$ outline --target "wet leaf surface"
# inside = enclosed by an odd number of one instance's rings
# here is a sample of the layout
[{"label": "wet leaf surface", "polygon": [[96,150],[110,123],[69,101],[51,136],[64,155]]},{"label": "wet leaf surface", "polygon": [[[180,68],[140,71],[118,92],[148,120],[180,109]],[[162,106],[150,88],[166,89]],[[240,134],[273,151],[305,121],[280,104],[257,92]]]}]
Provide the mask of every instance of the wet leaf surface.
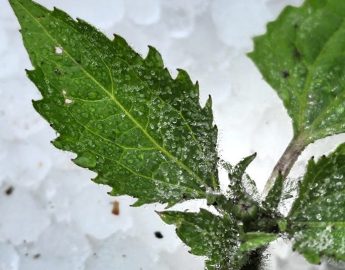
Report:
[{"label": "wet leaf surface", "polygon": [[327,157],[323,156],[316,163],[312,158],[309,162],[307,171],[301,183],[298,196],[289,214],[289,224],[287,230],[293,238],[294,244],[294,248],[301,253],[312,263],[320,263],[321,257],[328,257],[337,260],[345,261],[345,143]]},{"label": "wet leaf surface", "polygon": [[84,21],[73,19],[61,10],[55,9],[51,11],[29,0],[11,0],[10,2],[20,23],[23,39],[34,68],[27,74],[40,90],[43,99],[34,102],[34,107],[51,125],[60,134],[53,144],[58,148],[76,153],[75,163],[98,173],[95,182],[113,187],[112,195],[126,194],[138,198],[136,205],[155,202],[174,204],[184,200],[206,197],[206,189],[218,190],[217,155],[216,149],[217,137],[217,130],[214,126],[210,98],[203,109],[199,103],[199,95],[198,84],[193,84],[185,70],[179,70],[177,78],[173,79],[164,67],[160,54],[151,46],[145,59],[131,49],[124,39],[118,36],[111,40]]},{"label": "wet leaf surface", "polygon": [[161,217],[166,223],[176,225],[176,231],[179,237],[191,248],[190,253],[201,256],[207,256],[206,267],[210,270],[231,270],[241,269],[246,263],[252,250],[263,246],[274,240],[276,236],[272,237],[272,235],[256,233],[249,236],[243,233],[241,226],[237,223],[236,219],[230,215],[217,216],[202,208],[199,213],[195,213],[168,211],[159,213]]},{"label": "wet leaf surface", "polygon": [[261,72],[264,78],[277,93],[284,104],[292,120],[295,137],[301,137],[306,145],[327,136],[345,132],[345,124],[343,120],[345,116],[345,57],[344,53],[345,45],[345,2],[336,0],[308,0],[300,7],[286,7],[277,20],[268,24],[267,33],[254,39],[255,49],[249,55]]}]

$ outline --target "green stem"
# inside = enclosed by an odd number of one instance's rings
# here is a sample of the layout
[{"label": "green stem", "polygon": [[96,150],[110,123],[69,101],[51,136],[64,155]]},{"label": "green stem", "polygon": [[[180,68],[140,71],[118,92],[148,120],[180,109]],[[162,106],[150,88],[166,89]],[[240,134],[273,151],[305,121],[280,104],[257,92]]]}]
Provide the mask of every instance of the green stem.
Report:
[{"label": "green stem", "polygon": [[284,180],[287,177],[296,161],[307,145],[305,138],[306,137],[301,134],[299,136],[295,136],[291,141],[286,149],[275,166],[271,174],[271,175],[265,185],[263,194],[266,196],[273,185],[279,174],[281,174]]}]

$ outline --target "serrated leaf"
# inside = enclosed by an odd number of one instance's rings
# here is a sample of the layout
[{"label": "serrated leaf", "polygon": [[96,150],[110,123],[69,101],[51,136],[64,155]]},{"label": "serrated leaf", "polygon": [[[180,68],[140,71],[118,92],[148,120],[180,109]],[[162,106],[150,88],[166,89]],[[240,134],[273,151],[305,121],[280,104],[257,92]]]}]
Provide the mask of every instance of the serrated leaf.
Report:
[{"label": "serrated leaf", "polygon": [[268,24],[266,34],[255,38],[255,49],[249,55],[261,72],[266,81],[272,86],[282,100],[293,122],[294,134],[304,146],[316,140],[335,134],[345,132],[345,124],[343,120],[345,116],[345,57],[344,53],[345,47],[345,1],[333,0],[308,0],[300,7],[287,7],[275,21]]},{"label": "serrated leaf", "polygon": [[294,248],[301,253],[312,263],[320,263],[321,257],[328,257],[337,260],[345,261],[345,161],[345,143],[327,157],[323,156],[316,163],[312,158],[309,162],[307,171],[301,183],[298,196],[290,211],[287,231],[294,240]]},{"label": "serrated leaf", "polygon": [[238,164],[229,170],[229,176],[234,178],[238,178],[239,179],[244,175],[247,168],[252,162],[256,157],[257,155],[258,154],[254,153],[253,154],[246,157],[241,160]]},{"label": "serrated leaf", "polygon": [[256,157],[256,153],[248,156],[244,158],[234,166],[228,163],[224,163],[223,166],[227,171],[230,182],[229,189],[230,196],[236,200],[242,199],[246,197],[247,198],[251,198],[258,199],[259,195],[255,181],[245,172],[247,168]]},{"label": "serrated leaf", "polygon": [[207,269],[218,270],[240,269],[245,262],[245,256],[241,255],[239,250],[240,242],[240,230],[235,219],[228,215],[223,216],[217,216],[202,208],[199,213],[195,213],[168,211],[162,212],[160,214],[161,218],[167,223],[176,225],[176,231],[181,240],[187,244],[191,248],[190,252],[193,254],[207,257],[206,266],[207,264]]},{"label": "serrated leaf", "polygon": [[278,238],[277,234],[261,232],[248,232],[250,233],[246,233],[242,236],[243,242],[240,246],[240,251],[245,252],[254,250],[263,246],[267,245]]},{"label": "serrated leaf", "polygon": [[242,227],[238,223],[231,215],[227,214],[223,216],[217,216],[202,208],[199,213],[180,212],[172,211],[166,211],[159,213],[161,217],[166,223],[176,225],[176,231],[181,240],[187,244],[191,248],[190,252],[193,254],[207,257],[206,263],[207,269],[218,270],[233,270],[242,269],[246,264],[250,258],[254,260],[254,257],[250,257],[251,253],[265,246],[270,242],[277,238],[277,235],[263,232],[243,233]]},{"label": "serrated leaf", "polygon": [[205,198],[206,188],[218,190],[217,157],[216,148],[217,130],[214,126],[210,98],[204,108],[200,107],[198,84],[193,84],[185,70],[179,70],[177,78],[173,80],[164,65],[160,55],[152,46],[145,60],[131,49],[123,38],[116,36],[113,41],[82,20],[74,20],[61,10],[56,9],[50,11],[30,0],[9,0],[20,23],[25,46],[35,69],[27,73],[41,92],[44,99],[34,102],[34,107],[51,125],[60,135],[53,143],[58,148],[76,153],[78,157],[73,161],[80,166],[88,168],[98,173],[96,182],[113,187],[112,195],[127,194],[138,198],[136,205],[155,202],[167,203],[171,205],[186,199]]}]

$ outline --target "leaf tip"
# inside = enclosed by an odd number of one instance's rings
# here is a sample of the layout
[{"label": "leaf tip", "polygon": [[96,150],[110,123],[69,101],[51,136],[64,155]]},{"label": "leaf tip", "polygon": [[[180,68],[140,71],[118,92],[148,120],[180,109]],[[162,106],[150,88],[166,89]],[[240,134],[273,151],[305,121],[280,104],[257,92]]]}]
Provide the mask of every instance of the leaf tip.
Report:
[{"label": "leaf tip", "polygon": [[75,158],[71,160],[77,165],[81,167],[91,169],[97,166],[97,161],[94,155],[90,154],[92,153],[85,152],[80,154]]},{"label": "leaf tip", "polygon": [[139,198],[134,202],[134,203],[129,206],[134,207],[139,207],[147,203],[146,201]]},{"label": "leaf tip", "polygon": [[157,49],[150,45],[148,45],[149,50],[147,55],[145,59],[147,63],[153,63],[157,65],[159,67],[164,67],[164,63],[161,55],[158,51]]},{"label": "leaf tip", "polygon": [[183,69],[178,68],[177,71],[178,71],[177,76],[175,80],[178,81],[184,81],[191,85],[193,85],[192,81],[188,73]]},{"label": "leaf tip", "polygon": [[205,104],[204,108],[211,109],[212,109],[212,102],[213,104],[212,100],[212,96],[210,95],[208,95],[208,98]]},{"label": "leaf tip", "polygon": [[114,43],[122,46],[129,46],[127,42],[123,37],[118,34],[113,34],[114,39],[113,40]]}]

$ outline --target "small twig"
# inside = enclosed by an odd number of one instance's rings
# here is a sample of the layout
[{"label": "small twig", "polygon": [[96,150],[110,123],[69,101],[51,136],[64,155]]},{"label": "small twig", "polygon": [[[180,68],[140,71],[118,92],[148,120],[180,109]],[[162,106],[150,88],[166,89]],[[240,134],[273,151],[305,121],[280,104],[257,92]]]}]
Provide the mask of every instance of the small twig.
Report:
[{"label": "small twig", "polygon": [[281,174],[284,180],[287,177],[290,172],[290,171],[300,155],[307,145],[306,141],[304,136],[300,135],[301,136],[295,137],[293,138],[284,152],[275,166],[264,188],[263,195],[266,196],[273,185],[279,174]]}]

